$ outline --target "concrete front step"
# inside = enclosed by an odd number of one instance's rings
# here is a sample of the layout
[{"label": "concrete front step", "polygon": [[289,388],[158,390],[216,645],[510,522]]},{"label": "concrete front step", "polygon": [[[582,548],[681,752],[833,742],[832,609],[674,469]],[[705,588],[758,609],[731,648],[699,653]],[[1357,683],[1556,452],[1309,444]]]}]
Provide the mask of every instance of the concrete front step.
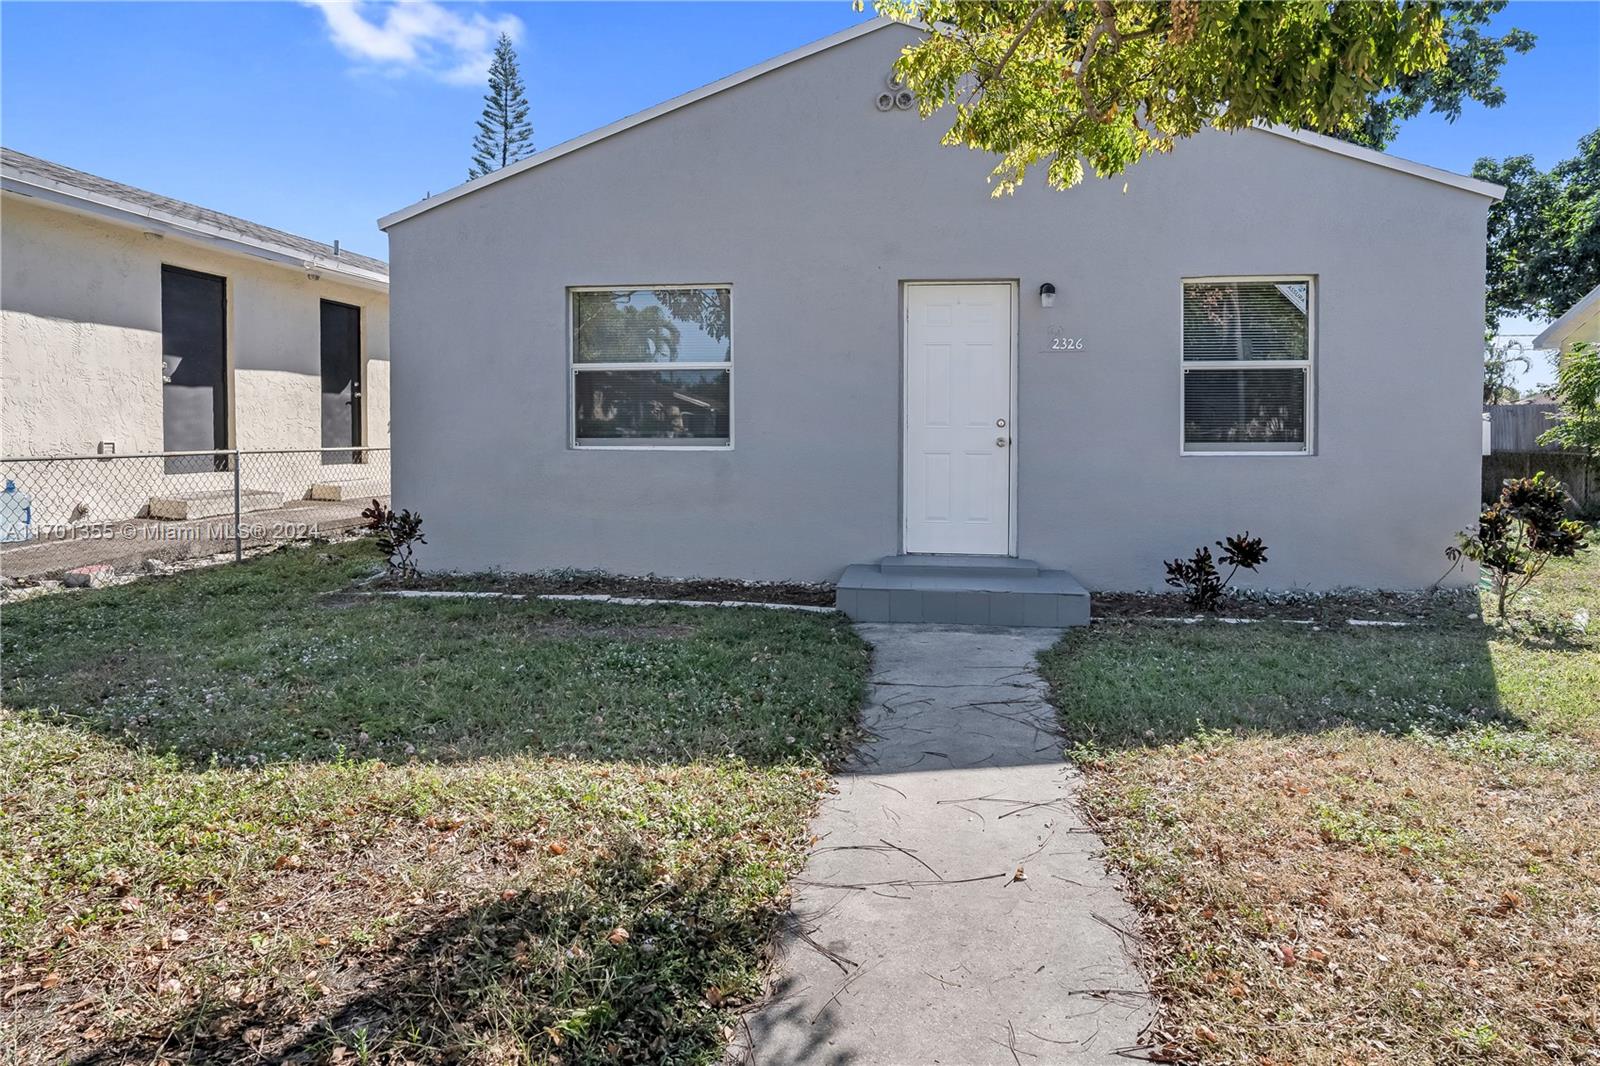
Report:
[{"label": "concrete front step", "polygon": [[1023,577],[1036,576],[1040,571],[1039,565],[1031,560],[1003,557],[962,555],[898,555],[884,557],[878,561],[879,569],[886,573],[914,575],[943,575],[948,576],[1002,574]]},{"label": "concrete front step", "polygon": [[[230,489],[154,498],[149,499],[148,512],[150,518],[179,521],[199,519],[233,514],[235,505],[234,492]],[[283,493],[254,489],[242,489],[240,493],[240,510],[246,512],[278,508],[283,504]]]},{"label": "concrete front step", "polygon": [[389,494],[388,483],[381,479],[355,479],[351,480],[317,482],[310,487],[306,499],[322,501],[371,500],[375,498],[386,498]]},{"label": "concrete front step", "polygon": [[1066,571],[1044,570],[1030,560],[956,556],[899,556],[847,567],[837,584],[836,601],[838,608],[857,621],[1051,627],[1087,625],[1090,617],[1090,592]]}]

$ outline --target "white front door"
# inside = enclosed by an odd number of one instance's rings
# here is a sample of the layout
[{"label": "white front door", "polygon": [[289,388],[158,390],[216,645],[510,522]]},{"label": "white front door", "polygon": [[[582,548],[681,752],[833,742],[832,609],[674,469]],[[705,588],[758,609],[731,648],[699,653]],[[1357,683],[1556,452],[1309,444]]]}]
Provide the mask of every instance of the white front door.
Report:
[{"label": "white front door", "polygon": [[1007,283],[919,284],[905,285],[904,546],[905,553],[1008,555],[1011,550],[1011,463],[1014,288]]}]

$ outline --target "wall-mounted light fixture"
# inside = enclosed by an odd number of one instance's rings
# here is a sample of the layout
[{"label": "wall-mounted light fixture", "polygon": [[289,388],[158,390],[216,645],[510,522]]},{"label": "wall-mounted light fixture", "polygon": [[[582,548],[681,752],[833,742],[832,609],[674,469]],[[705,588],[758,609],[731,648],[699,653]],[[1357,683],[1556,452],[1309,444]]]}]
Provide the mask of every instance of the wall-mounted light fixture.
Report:
[{"label": "wall-mounted light fixture", "polygon": [[1040,303],[1042,307],[1049,308],[1054,306],[1056,294],[1056,287],[1051,283],[1046,282],[1041,285],[1039,291]]}]

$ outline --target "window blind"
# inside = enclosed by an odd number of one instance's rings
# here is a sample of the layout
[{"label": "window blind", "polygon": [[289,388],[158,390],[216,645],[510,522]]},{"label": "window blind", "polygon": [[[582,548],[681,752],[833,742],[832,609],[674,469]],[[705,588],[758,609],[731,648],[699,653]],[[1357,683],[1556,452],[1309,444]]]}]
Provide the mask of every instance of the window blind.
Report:
[{"label": "window blind", "polygon": [[1255,446],[1265,444],[1302,445],[1306,439],[1306,369],[1249,369],[1186,371],[1184,376],[1185,442],[1188,446],[1234,444]]},{"label": "window blind", "polygon": [[1182,330],[1183,393],[1183,450],[1303,452],[1309,450],[1312,377],[1312,288],[1309,279],[1262,278],[1245,280],[1184,282]]},{"label": "window blind", "polygon": [[1191,283],[1185,286],[1183,333],[1185,361],[1305,360],[1308,350],[1308,324],[1307,283],[1229,282],[1225,283]]}]

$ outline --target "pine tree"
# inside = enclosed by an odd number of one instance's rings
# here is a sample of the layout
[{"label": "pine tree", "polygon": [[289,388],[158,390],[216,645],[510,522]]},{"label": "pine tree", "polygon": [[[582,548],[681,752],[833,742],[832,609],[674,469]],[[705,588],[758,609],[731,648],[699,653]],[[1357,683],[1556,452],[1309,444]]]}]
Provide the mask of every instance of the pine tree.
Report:
[{"label": "pine tree", "polygon": [[502,33],[498,40],[488,74],[488,90],[482,115],[477,122],[478,131],[473,140],[473,153],[468,179],[480,177],[517,161],[533,152],[532,128],[528,118],[529,108],[512,41],[508,35]]}]

